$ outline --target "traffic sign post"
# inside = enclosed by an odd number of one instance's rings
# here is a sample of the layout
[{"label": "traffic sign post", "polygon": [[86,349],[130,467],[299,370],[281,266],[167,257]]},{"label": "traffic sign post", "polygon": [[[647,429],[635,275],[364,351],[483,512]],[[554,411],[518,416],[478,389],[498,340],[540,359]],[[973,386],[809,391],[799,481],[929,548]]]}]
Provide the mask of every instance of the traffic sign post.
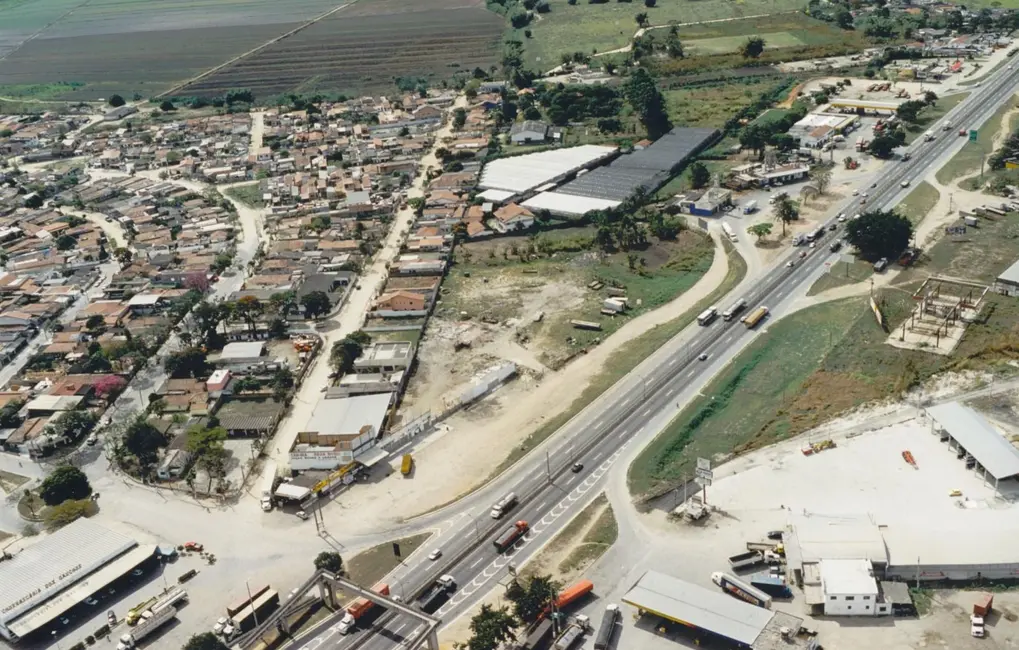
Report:
[{"label": "traffic sign post", "polygon": [[977,142],[978,136],[978,131],[974,129],[970,129],[969,131],[968,138],[969,142]]},{"label": "traffic sign post", "polygon": [[702,499],[705,504],[707,503],[706,496],[706,487],[712,484],[713,478],[713,472],[711,468],[710,460],[705,458],[698,458],[695,471],[695,482],[702,486]]}]

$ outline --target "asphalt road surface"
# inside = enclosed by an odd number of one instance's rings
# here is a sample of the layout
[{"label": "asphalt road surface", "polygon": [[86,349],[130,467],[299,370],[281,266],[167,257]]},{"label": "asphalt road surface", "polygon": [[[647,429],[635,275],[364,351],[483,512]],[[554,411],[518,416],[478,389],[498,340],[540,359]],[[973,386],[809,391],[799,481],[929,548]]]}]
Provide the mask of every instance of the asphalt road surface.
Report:
[{"label": "asphalt road surface", "polygon": [[[859,188],[870,194],[864,207],[862,194],[842,204],[831,213],[824,236],[813,249],[794,249],[763,277],[751,280],[747,292],[727,297],[720,306],[722,310],[740,296],[748,302],[744,315],[761,305],[769,306],[770,316],[755,329],[748,329],[737,319],[727,322],[720,319],[705,327],[691,325],[566,425],[544,446],[477,492],[436,513],[420,518],[416,523],[419,531],[440,521],[455,522],[396,573],[392,591],[409,601],[440,575],[449,574],[456,580],[457,590],[436,614],[447,624],[475,604],[495,585],[508,579],[510,564],[521,564],[553,536],[601,491],[605,477],[624,450],[633,445],[644,446],[716,374],[768,326],[768,321],[782,317],[837,257],[827,247],[844,233],[836,217],[841,213],[851,216],[866,209],[894,207],[927,174],[938,167],[966,142],[956,131],[975,128],[992,115],[1019,87],[1019,73],[1009,66],[991,75],[932,129],[936,139],[932,142],[919,140],[910,147],[911,161],[890,161],[874,188]],[[368,627],[343,636],[335,630],[338,617],[329,618],[304,635],[298,647],[307,649],[332,648],[382,650],[413,645],[424,625],[407,616],[385,612]],[[514,520],[529,521],[532,530],[509,551],[500,554],[492,543]],[[517,494],[521,503],[497,522],[487,514],[492,504],[510,490]],[[443,557],[429,562],[426,553],[437,546],[443,550]],[[579,461],[584,467],[577,473],[570,468]],[[947,119],[953,128],[941,130]]]}]

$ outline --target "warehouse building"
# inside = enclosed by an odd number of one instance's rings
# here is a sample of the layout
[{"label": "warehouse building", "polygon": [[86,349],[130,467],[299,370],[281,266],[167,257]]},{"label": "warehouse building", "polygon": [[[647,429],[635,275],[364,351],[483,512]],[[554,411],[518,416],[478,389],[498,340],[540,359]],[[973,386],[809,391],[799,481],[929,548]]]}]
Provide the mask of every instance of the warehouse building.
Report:
[{"label": "warehouse building", "polygon": [[708,589],[656,571],[647,571],[622,598],[623,602],[637,608],[640,615],[650,614],[693,630],[697,642],[703,644],[701,636],[718,639],[741,648],[760,650],[795,647],[795,636],[785,637],[782,633],[783,629],[795,632],[801,628],[802,619],[783,612],[775,612],[744,602],[715,589]]},{"label": "warehouse building", "polygon": [[855,128],[859,118],[855,115],[819,112],[809,114],[797,122],[789,129],[788,134],[799,140],[801,147],[819,148],[839,135],[844,135]]},{"label": "warehouse building", "polygon": [[820,562],[820,572],[823,597],[823,613],[827,616],[871,616],[891,614],[891,604],[884,601],[870,561],[862,559],[827,559]]},{"label": "warehouse building", "polygon": [[122,578],[146,562],[154,561],[156,546],[150,545],[140,546],[135,540],[85,519],[79,519],[0,563],[0,636],[10,641],[17,641],[43,629],[59,617],[68,616],[71,610],[82,605],[84,600]]},{"label": "warehouse building", "polygon": [[618,153],[618,147],[593,145],[581,145],[574,147],[554,149],[526,155],[497,159],[484,166],[478,187],[485,191],[480,194],[484,199],[500,202],[516,197],[525,196],[545,186],[553,187],[582,171],[601,164]]},{"label": "warehouse building", "polygon": [[1019,477],[1019,451],[981,415],[972,409],[957,402],[951,402],[926,408],[926,413],[932,420],[932,432],[939,432],[943,439],[947,438],[949,448],[955,450],[968,464],[972,462],[974,469],[982,474],[985,481],[990,481],[997,489],[1001,480]]},{"label": "warehouse building", "polygon": [[1011,296],[1019,296],[1019,261],[1017,261],[997,277],[993,290],[999,294]]}]

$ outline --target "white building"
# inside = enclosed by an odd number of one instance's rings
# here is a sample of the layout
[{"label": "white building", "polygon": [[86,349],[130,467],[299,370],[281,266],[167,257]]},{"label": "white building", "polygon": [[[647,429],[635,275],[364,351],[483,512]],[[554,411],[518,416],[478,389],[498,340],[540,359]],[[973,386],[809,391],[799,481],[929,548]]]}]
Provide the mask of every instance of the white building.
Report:
[{"label": "white building", "polygon": [[296,443],[289,453],[290,467],[295,470],[329,470],[345,466],[356,460],[366,466],[373,465],[387,456],[385,451],[374,446],[380,434],[394,394],[389,392],[336,398],[324,397],[317,404],[310,418],[298,434]]},{"label": "white building", "polygon": [[824,596],[824,616],[870,616],[891,614],[891,605],[882,601],[871,563],[865,559],[827,559],[820,562],[821,585]]}]

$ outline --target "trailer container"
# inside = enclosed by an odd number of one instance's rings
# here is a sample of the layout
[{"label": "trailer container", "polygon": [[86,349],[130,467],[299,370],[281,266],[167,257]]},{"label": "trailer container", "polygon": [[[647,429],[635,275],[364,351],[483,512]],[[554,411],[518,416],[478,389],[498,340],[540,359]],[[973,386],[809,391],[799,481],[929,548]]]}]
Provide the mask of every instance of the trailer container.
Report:
[{"label": "trailer container", "polygon": [[616,624],[620,614],[619,606],[615,604],[609,604],[606,608],[605,613],[597,633],[594,645],[595,650],[607,650],[611,647],[611,643],[614,635]]},{"label": "trailer container", "polygon": [[729,594],[758,607],[766,609],[770,609],[772,604],[772,597],[762,591],[731,575],[720,572],[714,572],[711,577],[713,582]]},{"label": "trailer container", "polygon": [[749,576],[749,582],[751,586],[775,598],[792,598],[792,592],[782,577],[772,575],[768,573],[760,573]]}]

